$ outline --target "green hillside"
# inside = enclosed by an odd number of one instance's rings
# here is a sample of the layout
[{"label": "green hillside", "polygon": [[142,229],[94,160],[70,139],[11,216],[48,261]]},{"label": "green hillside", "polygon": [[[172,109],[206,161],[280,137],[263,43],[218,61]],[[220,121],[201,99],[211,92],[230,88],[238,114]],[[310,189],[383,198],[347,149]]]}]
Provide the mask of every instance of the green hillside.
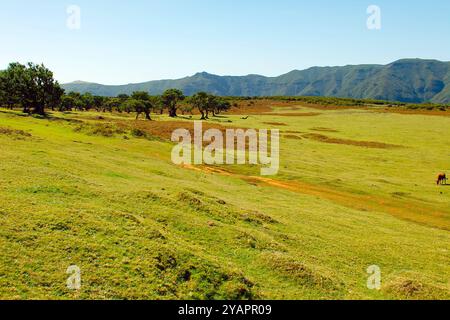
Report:
[{"label": "green hillside", "polygon": [[145,83],[116,86],[111,86],[89,83],[71,83],[63,85],[66,91],[89,92],[96,95],[113,96],[124,93],[129,95],[134,91],[147,91],[153,94],[159,94],[170,88],[179,88],[189,95],[200,91],[204,91],[223,96],[326,96],[385,100],[415,103],[427,102],[450,103],[450,63],[433,60],[405,59],[384,66],[380,65],[361,65],[338,67],[316,67],[301,71],[296,70],[278,77],[266,77],[257,75],[239,76],[219,76],[206,73],[199,73],[191,77],[175,80],[150,81]]},{"label": "green hillside", "polygon": [[[281,129],[280,174],[269,178],[260,177],[258,166],[186,167],[173,165],[170,157],[173,144],[167,140],[166,128],[190,126],[192,119],[174,119],[154,114],[155,121],[134,121],[134,115],[87,112],[50,112],[48,118],[25,116],[18,111],[0,110],[0,190],[0,299],[449,299],[450,187],[436,186],[435,177],[438,172],[450,172],[448,158],[442,155],[442,147],[450,144],[449,117],[443,116],[404,115],[373,110],[316,110],[292,103],[292,107],[276,108],[273,114],[252,115],[246,119],[241,115],[225,115],[207,123],[226,126]],[[75,265],[81,269],[81,290],[73,291],[66,287],[67,267]],[[367,267],[377,265],[382,271],[381,290],[369,290]]]}]

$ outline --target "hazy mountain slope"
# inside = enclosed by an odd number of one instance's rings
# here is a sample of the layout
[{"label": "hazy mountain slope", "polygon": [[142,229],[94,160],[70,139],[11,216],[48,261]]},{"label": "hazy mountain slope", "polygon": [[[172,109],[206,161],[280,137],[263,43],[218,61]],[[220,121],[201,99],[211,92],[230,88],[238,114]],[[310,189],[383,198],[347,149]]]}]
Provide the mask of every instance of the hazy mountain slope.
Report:
[{"label": "hazy mountain slope", "polygon": [[159,94],[170,88],[177,88],[182,90],[188,95],[201,91],[228,96],[273,96],[277,95],[302,96],[328,96],[377,99],[407,102],[424,102],[428,101],[446,103],[450,103],[450,63],[433,60],[405,59],[386,65],[360,65],[337,67],[314,67],[303,71],[296,70],[277,77],[266,77],[258,75],[238,76],[219,76],[206,73],[198,73],[193,76],[175,80],[163,80],[116,86],[107,86],[99,84],[80,82],[76,82],[63,85],[66,91],[89,92],[96,95],[115,96],[122,93],[130,94],[134,91],[148,91],[153,94]]},{"label": "hazy mountain slope", "polygon": [[434,102],[443,103],[448,103],[450,98],[450,62],[446,65],[448,65],[448,70],[446,75],[444,78],[445,87],[443,88],[441,92],[434,96],[433,100]]},{"label": "hazy mountain slope", "polygon": [[[435,96],[441,92],[447,85],[444,81],[449,69],[449,64],[436,61],[406,60],[400,60],[385,67],[373,78],[367,80],[367,89],[364,94],[370,98],[390,100],[398,100],[406,102],[412,102],[433,101]],[[449,95],[446,100],[449,101]]]}]

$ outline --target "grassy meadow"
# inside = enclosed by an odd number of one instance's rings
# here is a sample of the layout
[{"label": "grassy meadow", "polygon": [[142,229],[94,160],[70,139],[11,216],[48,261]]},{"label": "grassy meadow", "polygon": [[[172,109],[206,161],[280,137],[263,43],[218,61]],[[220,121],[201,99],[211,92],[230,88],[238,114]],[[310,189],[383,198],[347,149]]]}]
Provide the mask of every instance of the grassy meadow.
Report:
[{"label": "grassy meadow", "polygon": [[[450,119],[448,110],[442,115],[388,113],[379,108],[313,108],[298,102],[276,104],[267,102],[263,112],[239,110],[210,119],[208,126],[281,129],[280,171],[276,177],[260,177],[257,166],[181,167],[171,163],[171,144],[167,128],[189,126],[198,116],[178,118],[175,123],[166,116],[152,115],[155,121],[134,120],[133,115],[87,112],[50,113],[48,118],[25,116],[18,111],[0,110],[0,299],[450,299],[450,186],[436,186],[436,175],[442,172],[450,173]],[[66,288],[67,268],[72,265],[81,267],[82,287],[78,292]],[[367,267],[378,265],[383,273],[381,290],[367,289]]]}]

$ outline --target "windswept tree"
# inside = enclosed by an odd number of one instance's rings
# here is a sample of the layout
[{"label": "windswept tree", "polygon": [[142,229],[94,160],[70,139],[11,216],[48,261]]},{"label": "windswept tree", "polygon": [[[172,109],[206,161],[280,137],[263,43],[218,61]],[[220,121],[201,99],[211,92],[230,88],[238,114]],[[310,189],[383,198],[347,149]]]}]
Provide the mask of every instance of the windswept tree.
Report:
[{"label": "windswept tree", "polygon": [[193,107],[198,109],[202,116],[201,120],[209,119],[209,114],[211,113],[215,116],[220,113],[228,110],[231,108],[231,104],[222,98],[204,92],[200,92],[190,97],[190,101]]},{"label": "windswept tree", "polygon": [[136,119],[138,119],[140,114],[144,112],[146,120],[151,120],[151,116],[150,115],[153,108],[153,105],[151,97],[148,92],[142,91],[133,92],[133,93],[131,97],[131,100],[136,100],[142,103],[142,105],[138,105],[134,104],[134,110],[137,114]]},{"label": "windswept tree", "polygon": [[185,97],[182,91],[177,89],[167,89],[163,94],[161,98],[162,100],[163,105],[169,110],[169,116],[173,118],[177,116],[178,102],[183,101]]},{"label": "windswept tree", "polygon": [[122,112],[125,110],[122,107],[123,101],[119,98],[105,98],[105,100],[102,106],[103,109],[101,110],[104,112],[109,111],[107,112],[112,112],[115,110],[121,113]]},{"label": "windswept tree", "polygon": [[201,120],[206,120],[208,116],[207,115],[209,96],[206,92],[199,92],[195,94],[190,98],[190,101],[193,107],[198,109],[198,110],[201,114],[202,115]]},{"label": "windswept tree", "polygon": [[210,111],[215,117],[215,112],[218,107],[219,103],[219,99],[217,96],[213,95],[208,95],[207,102],[206,115],[206,119],[209,119],[209,115]]},{"label": "windswept tree", "polygon": [[152,110],[161,114],[162,115],[164,111],[164,107],[161,96],[155,95],[157,96],[150,96],[150,101],[152,105]]},{"label": "windswept tree", "polygon": [[221,114],[219,113],[225,112],[231,109],[231,103],[222,98],[219,97],[216,104],[214,109],[212,110],[213,114],[213,116],[216,116],[216,114]]},{"label": "windswept tree", "polygon": [[143,113],[145,114],[147,120],[151,120],[150,113],[150,112],[144,101],[131,98],[130,98],[123,103],[123,108],[126,110],[130,110],[134,112],[136,112],[136,120],[137,120],[140,114]]},{"label": "windswept tree", "polygon": [[192,115],[193,114],[192,112],[194,108],[192,104],[188,101],[187,101],[179,105],[179,110],[181,110],[183,116],[184,115],[187,113]]},{"label": "windswept tree", "polygon": [[31,63],[24,65],[17,63],[13,63],[1,74],[6,87],[3,89],[9,97],[8,105],[20,105],[26,113],[33,113],[43,115],[45,114],[45,108],[53,108],[60,103],[63,92],[57,81],[54,80],[52,72],[43,65],[38,65]]}]

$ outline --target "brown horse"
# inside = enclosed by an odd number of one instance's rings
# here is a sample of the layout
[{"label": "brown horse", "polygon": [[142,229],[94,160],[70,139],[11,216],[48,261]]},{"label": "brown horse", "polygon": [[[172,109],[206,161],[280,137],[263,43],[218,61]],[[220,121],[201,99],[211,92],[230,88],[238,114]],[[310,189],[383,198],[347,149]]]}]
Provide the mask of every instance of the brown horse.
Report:
[{"label": "brown horse", "polygon": [[439,174],[438,177],[437,181],[437,185],[441,185],[439,184],[445,185],[447,183],[447,179],[446,174]]}]

